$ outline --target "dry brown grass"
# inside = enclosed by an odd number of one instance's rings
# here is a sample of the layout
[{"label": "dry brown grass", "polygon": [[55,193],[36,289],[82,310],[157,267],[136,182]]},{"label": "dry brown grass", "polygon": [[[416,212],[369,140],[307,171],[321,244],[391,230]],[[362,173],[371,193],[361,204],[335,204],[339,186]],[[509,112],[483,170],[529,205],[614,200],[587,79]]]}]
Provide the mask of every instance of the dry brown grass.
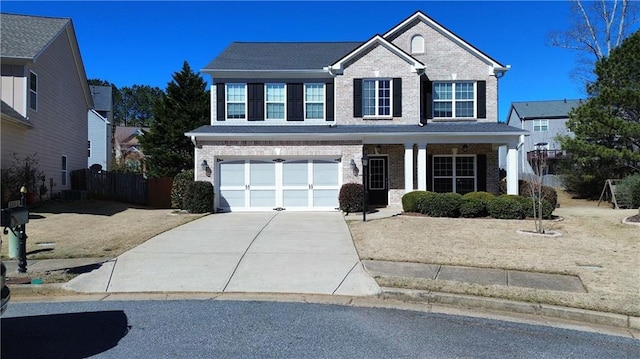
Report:
[{"label": "dry brown grass", "polygon": [[[50,202],[30,210],[30,222],[26,225],[28,259],[63,258],[96,257],[115,257],[156,235],[202,216],[201,214],[178,214],[169,209],[156,209],[135,206],[117,202],[97,201],[67,202],[68,203]],[[8,250],[8,237],[3,235],[2,257],[6,259]]]},{"label": "dry brown grass", "polygon": [[530,220],[465,219],[457,218],[434,218],[418,216],[402,216],[365,222],[348,222],[361,259],[387,260],[509,269],[578,275],[589,293],[569,293],[510,287],[470,285],[437,281],[389,279],[380,279],[380,285],[410,287],[539,302],[636,315],[640,315],[640,227],[621,223],[622,218],[636,214],[638,210],[613,210],[606,202],[597,207],[597,202],[572,199],[563,193],[559,199],[561,206],[554,213],[562,220],[544,222],[547,231],[562,232],[562,237],[543,237],[520,234],[519,230],[534,230],[534,223]]}]

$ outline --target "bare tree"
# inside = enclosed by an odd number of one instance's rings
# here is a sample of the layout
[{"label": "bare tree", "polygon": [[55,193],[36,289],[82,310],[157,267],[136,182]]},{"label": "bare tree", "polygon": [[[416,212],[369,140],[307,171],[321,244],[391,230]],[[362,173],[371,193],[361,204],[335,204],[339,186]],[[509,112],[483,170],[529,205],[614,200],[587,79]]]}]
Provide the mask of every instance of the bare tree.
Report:
[{"label": "bare tree", "polygon": [[596,0],[592,1],[571,0],[571,15],[567,24],[567,29],[551,31],[548,35],[548,41],[550,45],[576,51],[578,55],[576,68],[572,75],[579,81],[583,83],[593,80],[593,70],[595,62],[609,55],[612,49],[620,45],[625,38],[629,36],[639,19],[638,15],[639,3],[633,0]]}]

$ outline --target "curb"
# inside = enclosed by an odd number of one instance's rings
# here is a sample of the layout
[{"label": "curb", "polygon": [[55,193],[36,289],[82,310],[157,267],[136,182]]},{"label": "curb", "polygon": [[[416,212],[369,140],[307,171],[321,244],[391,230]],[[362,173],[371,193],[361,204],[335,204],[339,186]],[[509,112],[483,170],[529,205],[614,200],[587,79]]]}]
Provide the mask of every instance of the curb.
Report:
[{"label": "curb", "polygon": [[[356,297],[360,299],[374,298],[409,303],[436,304],[460,308],[488,310],[508,314],[530,315],[544,319],[556,319],[595,325],[640,332],[640,317],[575,308],[494,298],[410,289],[382,287],[382,292],[376,296],[366,297]],[[122,293],[82,293],[68,290],[64,288],[64,283],[33,285],[27,284],[11,286],[12,301],[19,302],[28,301],[34,298],[42,299],[47,296],[67,300],[72,297],[89,300],[104,300],[105,296],[117,295]],[[232,293],[183,293],[176,292],[170,294],[179,297],[183,296],[200,298],[205,297],[229,297]],[[140,296],[147,297],[165,296],[169,293],[125,293],[141,300]],[[292,296],[291,294],[278,293],[273,296],[282,297]],[[269,293],[252,293],[257,296],[263,296]],[[313,297],[313,295],[292,295],[304,297]]]},{"label": "curb", "polygon": [[544,318],[562,319],[589,324],[600,325],[636,331],[640,331],[640,317],[575,308],[536,303],[532,303],[493,298],[427,291],[397,288],[383,287],[381,296],[386,299],[414,302],[425,302],[431,304],[440,304],[460,307],[464,307],[538,316]]}]

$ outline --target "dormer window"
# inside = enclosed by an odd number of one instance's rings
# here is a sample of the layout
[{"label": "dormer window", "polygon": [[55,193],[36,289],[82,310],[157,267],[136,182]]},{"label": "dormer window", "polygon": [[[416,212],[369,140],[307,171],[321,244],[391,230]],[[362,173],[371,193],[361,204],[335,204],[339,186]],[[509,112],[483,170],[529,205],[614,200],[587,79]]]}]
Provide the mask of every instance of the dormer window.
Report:
[{"label": "dormer window", "polygon": [[420,35],[414,35],[411,39],[411,53],[416,54],[420,54],[425,53],[425,49],[424,38]]}]

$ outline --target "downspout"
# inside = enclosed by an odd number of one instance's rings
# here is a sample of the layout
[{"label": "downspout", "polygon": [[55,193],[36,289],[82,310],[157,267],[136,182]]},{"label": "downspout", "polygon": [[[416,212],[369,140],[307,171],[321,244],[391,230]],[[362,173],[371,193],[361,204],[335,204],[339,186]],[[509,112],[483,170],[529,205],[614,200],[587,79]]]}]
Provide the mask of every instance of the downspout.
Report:
[{"label": "downspout", "polygon": [[197,162],[198,164],[197,148],[197,144],[196,137],[192,135],[193,136],[190,136],[191,141],[194,145],[194,164],[193,162],[194,170],[194,181],[197,181],[197,175],[198,167]]}]

